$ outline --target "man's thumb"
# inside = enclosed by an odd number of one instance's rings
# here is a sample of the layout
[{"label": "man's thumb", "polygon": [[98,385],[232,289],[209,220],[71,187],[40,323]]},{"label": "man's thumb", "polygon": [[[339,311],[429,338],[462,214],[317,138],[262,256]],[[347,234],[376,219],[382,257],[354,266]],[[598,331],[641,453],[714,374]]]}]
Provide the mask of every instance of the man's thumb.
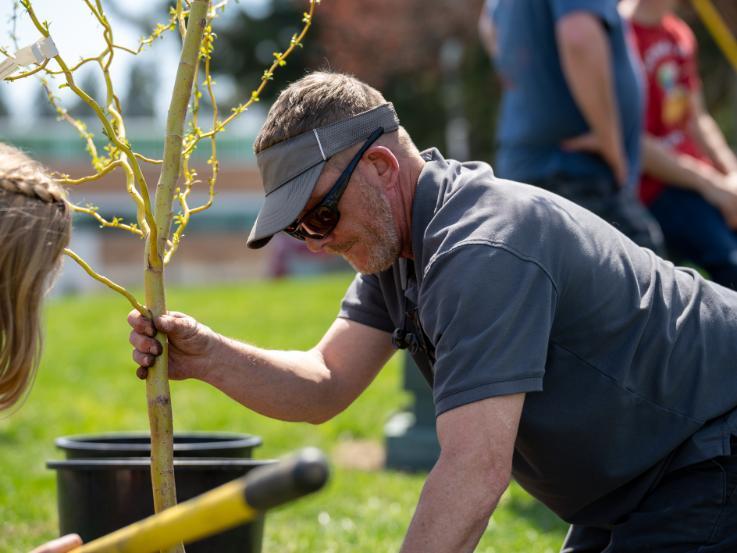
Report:
[{"label": "man's thumb", "polygon": [[198,324],[196,320],[187,316],[175,316],[168,313],[156,318],[156,326],[158,330],[164,333],[180,339],[186,339],[191,338],[197,334],[198,328]]},{"label": "man's thumb", "polygon": [[181,328],[180,320],[174,317],[167,315],[161,315],[155,319],[155,325],[157,329],[162,332],[167,334],[174,333]]}]

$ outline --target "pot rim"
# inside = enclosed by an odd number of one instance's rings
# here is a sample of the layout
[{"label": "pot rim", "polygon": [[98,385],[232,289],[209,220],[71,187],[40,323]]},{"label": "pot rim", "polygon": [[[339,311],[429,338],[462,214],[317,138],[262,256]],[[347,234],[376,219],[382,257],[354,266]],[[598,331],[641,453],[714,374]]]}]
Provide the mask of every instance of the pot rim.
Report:
[{"label": "pot rim", "polygon": [[[56,470],[108,470],[113,469],[150,470],[150,458],[131,457],[129,458],[86,459],[51,460],[46,462],[46,468]],[[246,459],[224,458],[174,458],[174,468],[181,470],[227,470],[268,465],[275,463],[275,459]]]},{"label": "pot rim", "polygon": [[[150,437],[150,433],[145,431],[133,431],[129,432],[114,432],[63,436],[55,439],[56,447],[63,450],[112,451],[120,450],[150,452],[150,446],[148,442],[138,443],[124,442],[123,440],[145,439]],[[211,448],[219,448],[234,449],[244,447],[256,447],[262,444],[262,440],[259,436],[241,433],[230,432],[191,431],[193,432],[174,432],[174,449],[179,452],[196,451]],[[199,441],[184,443],[175,443],[178,438],[191,438]]]}]

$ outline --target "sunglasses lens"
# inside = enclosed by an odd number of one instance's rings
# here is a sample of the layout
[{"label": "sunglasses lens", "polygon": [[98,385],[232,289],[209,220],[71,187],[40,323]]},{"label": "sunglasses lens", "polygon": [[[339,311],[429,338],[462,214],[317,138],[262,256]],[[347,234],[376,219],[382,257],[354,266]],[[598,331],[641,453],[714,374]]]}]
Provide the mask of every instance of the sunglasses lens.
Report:
[{"label": "sunglasses lens", "polygon": [[302,219],[296,221],[284,229],[284,232],[291,236],[300,240],[307,238],[318,240],[323,239],[330,234],[337,224],[340,218],[340,213],[334,207],[326,206],[319,206],[314,210],[305,215]]},{"label": "sunglasses lens", "polygon": [[306,240],[300,224],[299,220],[297,220],[283,230],[285,233],[294,238],[301,240]]},{"label": "sunglasses lens", "polygon": [[339,212],[333,206],[319,206],[306,215],[301,222],[300,228],[308,237],[316,239],[321,239],[325,237],[334,229],[338,222],[339,218]]}]

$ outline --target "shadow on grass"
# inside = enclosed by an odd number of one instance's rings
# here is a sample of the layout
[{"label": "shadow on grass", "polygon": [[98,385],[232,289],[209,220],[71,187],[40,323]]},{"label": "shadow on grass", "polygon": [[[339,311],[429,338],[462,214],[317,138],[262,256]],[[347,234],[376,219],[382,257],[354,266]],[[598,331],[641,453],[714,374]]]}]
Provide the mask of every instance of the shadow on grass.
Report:
[{"label": "shadow on grass", "polygon": [[22,442],[18,437],[16,432],[12,432],[0,430],[0,447],[2,447],[17,444]]},{"label": "shadow on grass", "polygon": [[531,498],[514,494],[509,498],[505,504],[505,509],[516,516],[523,518],[527,521],[542,533],[547,533],[551,532],[564,533],[567,529],[568,525],[541,503]]}]

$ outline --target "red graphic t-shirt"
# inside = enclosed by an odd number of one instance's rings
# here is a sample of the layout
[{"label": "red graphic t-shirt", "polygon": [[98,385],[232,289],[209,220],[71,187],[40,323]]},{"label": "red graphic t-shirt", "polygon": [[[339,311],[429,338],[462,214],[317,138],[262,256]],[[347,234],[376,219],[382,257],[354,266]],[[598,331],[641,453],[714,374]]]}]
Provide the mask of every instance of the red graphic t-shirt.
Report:
[{"label": "red graphic t-shirt", "polygon": [[[647,80],[646,131],[672,150],[695,157],[707,163],[711,163],[694,141],[688,128],[691,112],[690,98],[701,86],[698,74],[696,57],[697,45],[694,35],[685,22],[673,15],[666,15],[658,26],[646,26],[632,21],[633,34]],[[644,203],[648,204],[655,200],[665,186],[660,180],[643,174],[640,185],[640,196]]]}]

